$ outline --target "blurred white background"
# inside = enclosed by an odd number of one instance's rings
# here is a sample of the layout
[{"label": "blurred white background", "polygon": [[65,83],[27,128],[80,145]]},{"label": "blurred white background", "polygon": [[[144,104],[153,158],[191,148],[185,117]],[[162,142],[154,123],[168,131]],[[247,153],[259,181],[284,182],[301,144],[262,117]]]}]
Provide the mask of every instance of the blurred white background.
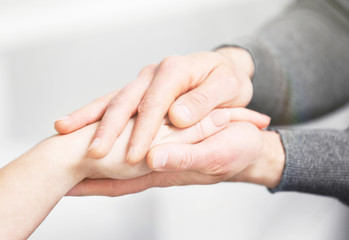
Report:
[{"label": "blurred white background", "polygon": [[[209,50],[238,36],[250,33],[281,11],[291,1],[287,0],[167,0],[129,1],[113,0],[51,0],[0,0],[0,166],[4,165],[45,137],[54,134],[53,125],[54,120],[67,114],[109,91],[120,88],[135,78],[140,69],[149,63],[158,62],[166,56],[197,51]],[[98,197],[78,198],[64,198],[56,207],[30,239],[159,239],[163,240],[184,239],[348,239],[349,210],[334,199],[295,193],[281,193],[272,195],[263,187],[245,184],[219,184],[211,186],[174,187],[167,189],[152,189],[138,194],[115,198]],[[310,127],[330,126],[335,127],[344,127],[349,117],[348,107],[334,116],[318,121]]]}]

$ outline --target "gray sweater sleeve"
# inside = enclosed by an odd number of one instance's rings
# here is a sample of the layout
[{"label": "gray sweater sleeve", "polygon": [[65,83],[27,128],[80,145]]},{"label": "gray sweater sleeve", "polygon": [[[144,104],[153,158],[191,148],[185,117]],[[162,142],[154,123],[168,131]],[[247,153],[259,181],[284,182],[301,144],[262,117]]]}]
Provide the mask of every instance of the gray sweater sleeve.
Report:
[{"label": "gray sweater sleeve", "polygon": [[234,44],[244,47],[252,53],[255,61],[255,75],[253,80],[254,90],[254,96],[248,107],[271,116],[273,125],[290,124],[302,122],[325,114],[343,105],[349,101],[349,13],[334,0],[302,0],[292,5],[278,18],[269,23],[253,35],[235,40]]},{"label": "gray sweater sleeve", "polygon": [[285,150],[286,162],[282,178],[280,184],[274,189],[270,189],[271,192],[286,191],[296,191],[336,197],[349,206],[349,128],[345,131],[333,130],[278,130]]},{"label": "gray sweater sleeve", "polygon": [[[255,75],[253,80],[254,90],[254,95],[249,107],[256,110],[267,114],[272,117],[272,124],[290,124],[305,121],[325,114],[349,102],[349,0],[305,0],[298,1],[287,9],[285,13],[265,26],[252,36],[235,40],[234,44],[242,47],[250,51],[255,61]],[[303,130],[279,130],[286,156],[286,162],[281,182],[277,188],[271,190],[272,192],[285,191],[294,191],[305,192],[336,197],[345,203],[349,205],[349,131],[321,130]]]}]

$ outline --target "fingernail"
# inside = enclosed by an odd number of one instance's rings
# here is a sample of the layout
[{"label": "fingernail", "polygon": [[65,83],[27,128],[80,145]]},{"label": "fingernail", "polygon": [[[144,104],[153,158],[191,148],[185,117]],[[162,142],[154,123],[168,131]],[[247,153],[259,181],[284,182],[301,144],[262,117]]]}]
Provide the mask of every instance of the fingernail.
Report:
[{"label": "fingernail", "polygon": [[230,112],[227,110],[218,110],[213,113],[212,112],[211,118],[214,124],[218,127],[220,127],[224,125],[228,122],[229,122],[231,117],[230,116]]},{"label": "fingernail", "polygon": [[174,112],[175,110],[176,115],[180,118],[186,122],[190,121],[192,116],[192,115],[190,111],[185,105],[181,104],[180,104],[176,106]]},{"label": "fingernail", "polygon": [[168,160],[168,152],[164,151],[158,151],[154,154],[153,161],[153,168],[156,169],[160,169],[166,166],[166,164]]},{"label": "fingernail", "polygon": [[56,120],[57,121],[62,121],[66,120],[70,118],[69,116],[66,116],[62,117]]},{"label": "fingernail", "polygon": [[101,141],[101,139],[99,138],[95,138],[91,144],[88,150],[89,151],[95,148],[100,145]]}]

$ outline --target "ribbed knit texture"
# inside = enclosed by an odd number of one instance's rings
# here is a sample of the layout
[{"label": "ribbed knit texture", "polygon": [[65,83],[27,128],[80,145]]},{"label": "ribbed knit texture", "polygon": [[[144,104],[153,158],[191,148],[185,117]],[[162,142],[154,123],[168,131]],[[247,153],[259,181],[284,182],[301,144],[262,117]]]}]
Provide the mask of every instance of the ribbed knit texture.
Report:
[{"label": "ribbed knit texture", "polygon": [[321,116],[336,109],[349,101],[349,13],[345,19],[342,12],[338,12],[334,7],[323,0],[302,0],[291,6],[283,15],[269,23],[258,31],[254,35],[234,40],[234,43],[250,50],[254,57],[256,65],[255,75],[253,83],[254,87],[254,95],[249,107],[262,112],[272,117],[272,124],[292,124],[301,122]]},{"label": "ribbed knit texture", "polygon": [[272,192],[283,191],[297,191],[336,197],[348,205],[349,205],[349,130],[345,131],[331,130],[278,130],[281,136],[285,151],[285,155],[287,160],[284,170],[282,179],[278,187],[271,190]]},{"label": "ribbed knit texture", "polygon": [[[253,35],[235,40],[231,44],[240,46],[251,52],[255,62],[254,91],[253,99],[248,107],[271,116],[273,125],[298,123],[318,117],[330,112],[349,102],[349,0],[302,0],[293,4],[279,17],[266,25]],[[303,130],[279,130],[286,155],[286,163],[281,182],[277,188],[271,190],[272,192],[285,191],[298,191],[335,197],[349,205],[349,131],[321,130]]]}]

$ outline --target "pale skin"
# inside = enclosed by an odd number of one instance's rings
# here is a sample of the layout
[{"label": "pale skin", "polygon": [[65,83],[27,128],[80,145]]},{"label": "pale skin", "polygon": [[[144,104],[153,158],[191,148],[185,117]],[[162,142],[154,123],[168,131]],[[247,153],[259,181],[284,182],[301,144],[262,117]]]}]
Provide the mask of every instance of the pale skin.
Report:
[{"label": "pale skin", "polygon": [[[198,143],[194,144],[165,144],[153,147],[148,153],[146,158],[148,166],[154,171],[147,175],[131,179],[120,180],[116,179],[88,179],[84,180],[75,186],[67,195],[76,196],[103,195],[101,196],[119,196],[139,192],[154,187],[163,187],[178,186],[198,184],[212,184],[222,182],[245,182],[263,185],[269,188],[275,188],[280,182],[285,162],[285,156],[283,147],[280,141],[280,137],[276,132],[259,130],[254,125],[247,122],[236,122],[231,124],[225,129]],[[158,165],[153,162],[154,155],[159,152],[166,152],[168,155],[168,159],[165,165]],[[223,141],[230,143],[226,145],[216,145],[214,141]]]},{"label": "pale skin", "polygon": [[[277,176],[264,178],[255,173],[255,168],[264,168],[264,161],[275,161],[271,159],[261,158],[266,140],[275,133],[259,130],[269,124],[270,119],[264,115],[242,108],[233,109],[218,109],[212,112],[196,125],[183,129],[176,128],[165,119],[162,123],[152,143],[152,149],[171,146],[167,144],[176,144],[180,147],[192,144],[209,144],[208,140],[212,137],[222,139],[234,133],[237,142],[232,139],[231,147],[239,148],[245,155],[235,159],[230,159],[230,164],[226,169],[225,166],[201,165],[194,163],[187,165],[190,171],[167,176],[166,173],[155,173],[148,166],[154,166],[150,157],[146,158],[148,162],[142,161],[133,167],[124,161],[128,142],[132,132],[135,119],[129,120],[124,130],[106,157],[97,160],[88,157],[86,153],[99,123],[92,124],[70,134],[50,137],[4,167],[0,171],[0,239],[26,239],[40,224],[61,198],[69,191],[70,195],[76,193],[87,193],[81,190],[93,190],[100,183],[104,181],[103,187],[98,191],[106,191],[110,195],[118,195],[137,191],[129,183],[136,183],[138,188],[143,186],[137,181],[144,180],[143,189],[138,189],[138,191],[151,187],[149,184],[161,179],[167,179],[160,184],[167,184],[202,183],[211,183],[221,181],[254,181],[261,184],[274,184],[278,181]],[[257,149],[257,153],[252,153],[251,148]],[[228,155],[222,157],[223,163],[225,160]],[[244,142],[249,140],[249,147]],[[96,185],[86,188],[91,183]],[[150,151],[149,157],[155,152]],[[163,167],[159,166],[159,171]]]},{"label": "pale skin", "polygon": [[191,126],[202,119],[215,108],[245,107],[251,99],[253,91],[250,79],[254,71],[254,67],[252,59],[248,52],[239,48],[224,48],[213,52],[203,52],[195,53],[185,56],[176,56],[168,57],[159,63],[146,66],[139,74],[136,80],[131,82],[119,91],[105,96],[77,111],[57,121],[55,125],[56,129],[59,133],[64,134],[74,131],[88,124],[101,120],[101,124],[95,133],[93,141],[88,151],[89,157],[98,158],[105,156],[124,128],[129,118],[137,113],[137,120],[128,146],[127,161],[131,164],[136,164],[144,158],[155,135],[165,115],[168,114],[171,122],[174,126],[181,128]]},{"label": "pale skin", "polygon": [[[141,71],[137,79],[119,91],[105,96],[62,119],[55,123],[56,130],[62,134],[71,132],[95,121],[101,120],[101,124],[95,133],[93,141],[87,154],[95,159],[105,155],[117,138],[129,116],[138,113],[136,122],[128,146],[127,161],[131,164],[137,164],[146,154],[162,119],[167,112],[171,123],[178,128],[191,126],[207,115],[213,109],[223,107],[246,107],[253,94],[251,79],[254,73],[254,63],[250,53],[243,49],[234,47],[225,47],[212,52],[203,52],[166,58],[158,64],[153,64],[146,67]],[[235,171],[235,165],[229,165],[230,161],[236,157],[245,154],[244,149],[236,148],[228,144],[231,137],[227,129],[219,134],[225,134],[223,139],[214,135],[205,140],[210,143],[208,146],[199,144],[165,146],[154,148],[147,154],[148,166],[156,171],[188,171],[184,173],[153,173],[151,178],[128,181],[108,180],[91,180],[83,182],[72,191],[72,195],[118,195],[131,192],[136,192],[155,186],[165,186],[204,183],[212,183],[211,178],[206,175],[201,175],[200,180],[196,181],[194,176],[188,170],[197,170],[197,166],[205,166],[208,160],[214,165],[231,166],[230,171]],[[277,133],[265,132],[264,144],[265,148],[261,154],[271,157],[258,157],[266,159],[272,159],[276,161],[264,161],[270,164],[249,172],[255,175],[265,176],[263,169],[275,169],[269,173],[272,179],[280,179],[285,160],[281,140]],[[249,177],[245,178],[243,174],[232,178],[236,180],[259,183],[271,187],[277,186],[278,181]],[[114,121],[115,117],[123,114],[124,118],[119,121]],[[221,157],[221,152],[231,153],[230,156]],[[134,189],[127,191],[120,191],[120,189]],[[183,152],[174,150],[180,148]]]}]

